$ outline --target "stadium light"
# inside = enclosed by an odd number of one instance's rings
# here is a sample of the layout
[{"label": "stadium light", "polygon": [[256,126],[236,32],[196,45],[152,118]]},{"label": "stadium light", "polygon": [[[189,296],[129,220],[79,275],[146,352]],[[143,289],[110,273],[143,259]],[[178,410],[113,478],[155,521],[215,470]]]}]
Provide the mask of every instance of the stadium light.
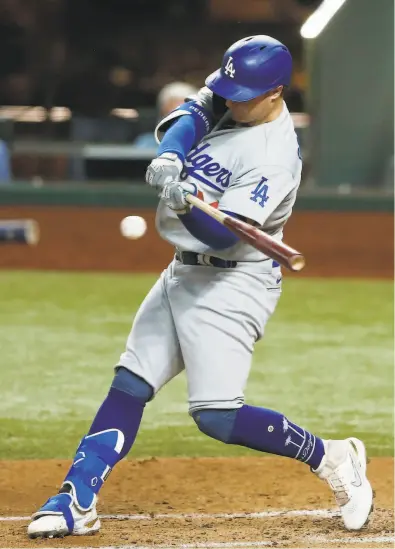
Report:
[{"label": "stadium light", "polygon": [[347,0],[323,0],[319,7],[314,11],[302,26],[300,31],[302,38],[309,39],[316,38],[322,31],[335,14]]}]

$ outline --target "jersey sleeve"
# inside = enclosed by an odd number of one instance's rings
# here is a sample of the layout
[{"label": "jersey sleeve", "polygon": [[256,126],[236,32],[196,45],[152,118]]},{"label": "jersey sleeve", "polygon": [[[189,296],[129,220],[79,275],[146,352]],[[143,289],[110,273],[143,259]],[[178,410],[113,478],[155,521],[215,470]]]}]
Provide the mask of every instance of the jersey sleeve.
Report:
[{"label": "jersey sleeve", "polygon": [[213,93],[206,87],[202,87],[198,93],[189,97],[185,98],[185,103],[173,111],[160,121],[156,127],[154,132],[155,138],[158,144],[161,142],[165,133],[180,116],[190,115],[194,116],[197,122],[202,122],[206,125],[207,133],[211,130],[211,125],[213,110]]},{"label": "jersey sleeve", "polygon": [[239,176],[235,181],[225,192],[221,199],[218,207],[222,210],[231,212],[254,221],[260,226],[263,226],[265,222],[287,196],[298,184],[293,177],[291,173],[278,167],[263,167],[253,169]]}]

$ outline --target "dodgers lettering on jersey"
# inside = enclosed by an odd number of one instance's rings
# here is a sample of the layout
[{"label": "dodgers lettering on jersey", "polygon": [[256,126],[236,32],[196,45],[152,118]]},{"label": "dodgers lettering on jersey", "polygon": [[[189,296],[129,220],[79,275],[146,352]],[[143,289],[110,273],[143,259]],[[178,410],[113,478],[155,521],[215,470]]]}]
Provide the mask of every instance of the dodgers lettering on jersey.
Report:
[{"label": "dodgers lettering on jersey", "polygon": [[186,159],[183,171],[181,175],[182,180],[192,177],[208,186],[213,188],[221,192],[223,192],[225,188],[229,186],[231,180],[232,172],[219,164],[210,154],[211,143],[203,142],[190,152]]},{"label": "dodgers lettering on jersey", "polygon": [[[283,226],[291,214],[300,182],[302,165],[298,143],[291,117],[284,102],[283,110],[279,117],[271,122],[251,127],[238,127],[214,132],[206,136],[187,156],[181,178],[196,185],[202,192],[206,202],[217,206],[222,210],[234,212],[252,221],[276,238],[281,239]],[[181,251],[192,251],[231,260],[257,262],[267,260],[266,256],[251,246],[241,241],[224,250],[213,250],[190,234],[173,211],[160,201],[157,212],[156,223],[159,234]]]}]

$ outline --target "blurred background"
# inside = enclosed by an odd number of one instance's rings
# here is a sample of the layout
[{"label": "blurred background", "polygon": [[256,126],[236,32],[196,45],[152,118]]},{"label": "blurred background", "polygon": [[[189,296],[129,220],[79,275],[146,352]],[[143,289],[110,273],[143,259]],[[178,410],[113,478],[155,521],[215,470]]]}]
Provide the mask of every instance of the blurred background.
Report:
[{"label": "blurred background", "polygon": [[[294,57],[292,85],[286,90],[286,101],[294,120],[304,162],[300,192],[295,213],[287,227],[292,241],[309,255],[309,275],[335,273],[392,275],[392,225],[387,239],[381,236],[389,230],[382,223],[392,223],[394,186],[394,5],[392,0],[279,0],[166,0],[1,0],[0,5],[0,218],[36,218],[41,228],[42,239],[34,250],[11,246],[0,257],[0,266],[15,267],[155,271],[171,257],[172,249],[157,236],[153,222],[158,198],[144,182],[145,169],[158,150],[153,133],[158,120],[203,86],[206,76],[219,67],[224,52],[236,39],[255,34],[270,34],[286,44]],[[131,245],[120,238],[118,218],[142,209],[149,226],[148,235]],[[144,253],[147,247],[159,250],[155,260]],[[319,219],[319,233],[310,228]],[[91,221],[96,215],[100,226]],[[316,216],[306,223],[306,216]]]},{"label": "blurred background", "polygon": [[[184,90],[170,90],[165,98],[158,97],[165,86],[175,82],[183,82],[197,88],[203,87],[205,77],[219,66],[225,48],[238,39],[249,34],[272,34],[287,43],[295,58],[294,80],[288,96],[290,110],[303,114],[306,79],[299,26],[318,2],[310,0],[251,0],[239,4],[223,0],[170,0],[166,2],[151,0],[3,0],[0,9],[0,37],[2,48],[0,98],[3,139],[11,154],[9,171],[3,167],[3,179],[16,180],[52,181],[67,180],[106,180],[141,183],[147,159],[155,155],[155,141],[140,138],[152,132],[159,117],[182,102]],[[118,147],[84,148],[84,144],[100,143],[129,144],[128,149]],[[297,117],[297,126],[302,130],[307,126],[307,116]]]},{"label": "blurred background", "polygon": [[304,157],[303,188],[308,189],[327,189],[342,193],[364,190],[385,193],[393,193],[393,4],[390,0],[381,0],[377,6],[366,0],[348,0],[336,16],[336,21],[314,40],[304,40],[299,29],[322,2],[318,0],[247,0],[240,2],[225,0],[133,0],[2,0],[0,7],[0,129],[2,162],[0,168],[0,183],[23,181],[36,185],[72,181],[142,184],[146,161],[154,156],[156,146],[151,134],[158,118],[180,102],[185,90],[174,88],[159,96],[164,87],[179,81],[199,89],[204,83],[205,77],[219,66],[224,50],[239,38],[253,34],[271,34],[287,45],[294,57],[293,81],[287,95],[287,104],[294,118]]}]

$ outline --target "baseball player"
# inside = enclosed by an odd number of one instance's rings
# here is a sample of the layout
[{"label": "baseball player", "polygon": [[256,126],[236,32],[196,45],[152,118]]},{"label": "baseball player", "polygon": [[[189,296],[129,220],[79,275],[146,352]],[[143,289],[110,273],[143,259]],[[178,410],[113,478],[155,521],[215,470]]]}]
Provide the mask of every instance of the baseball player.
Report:
[{"label": "baseball player", "polygon": [[147,295],[136,316],[124,352],[121,356],[108,394],[98,411],[89,431],[82,439],[59,493],[51,498],[34,514],[27,531],[31,538],[88,534],[100,529],[96,506],[99,491],[112,469],[130,450],[137,434],[145,405],[167,383],[185,368],[188,385],[189,412],[200,431],[217,440],[299,460],[307,464],[318,477],[327,481],[333,491],[347,529],[358,530],[367,522],[372,506],[372,488],[366,476],[366,454],[364,444],[358,439],[324,440],[297,425],[277,411],[245,404],[243,393],[249,374],[254,343],[263,336],[266,323],[274,311],[281,293],[281,272],[278,264],[237,238],[233,233],[198,209],[188,207],[185,192],[192,192],[229,214],[261,228],[281,240],[284,224],[291,214],[300,180],[302,163],[292,120],[283,98],[284,88],[290,84],[292,57],[283,44],[269,36],[250,36],[235,43],[225,53],[221,67],[206,79],[206,87],[165,118],[156,129],[160,145],[157,158],[148,167],[146,181],[160,193],[156,227],[163,238],[174,245],[176,256]]}]

